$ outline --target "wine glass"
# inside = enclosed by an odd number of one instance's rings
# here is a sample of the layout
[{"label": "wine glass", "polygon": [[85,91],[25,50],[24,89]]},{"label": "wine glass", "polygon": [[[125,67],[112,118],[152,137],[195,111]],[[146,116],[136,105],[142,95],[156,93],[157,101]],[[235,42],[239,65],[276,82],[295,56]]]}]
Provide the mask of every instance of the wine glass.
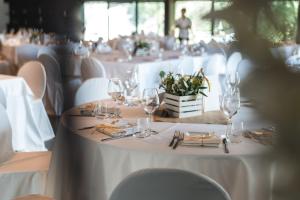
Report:
[{"label": "wine glass", "polygon": [[226,77],[227,84],[229,85],[231,90],[234,92],[237,88],[240,82],[240,77],[238,72],[236,71],[234,72],[229,72]]},{"label": "wine glass", "polygon": [[232,117],[237,114],[238,110],[240,107],[240,94],[239,89],[234,90],[236,91],[230,91],[224,94],[224,95],[220,101],[221,101],[220,107],[222,112],[227,116],[229,120],[226,132],[226,137],[228,140],[228,136],[231,135],[232,131]]},{"label": "wine glass", "polygon": [[125,100],[124,95],[124,88],[122,83],[120,79],[116,78],[113,78],[109,80],[108,87],[108,93],[111,97],[115,103],[114,106],[113,113],[115,117],[117,117],[119,116],[119,112],[117,106],[117,105],[121,105],[124,101]]},{"label": "wine glass", "polygon": [[126,105],[128,106],[132,106],[136,105],[134,103],[135,95],[137,94],[134,94],[135,91],[138,86],[139,81],[138,80],[138,74],[136,70],[132,71],[127,71],[128,75],[129,73],[128,78],[124,83],[126,90]]},{"label": "wine glass", "polygon": [[[147,88],[149,89],[145,89],[143,92],[142,102],[144,107],[145,112],[149,115],[149,123],[151,124],[152,119],[152,115],[159,107],[159,98],[157,90],[154,88]],[[157,134],[157,132],[152,130],[151,129],[151,128],[148,128],[148,132],[149,132],[152,134]],[[150,127],[150,125],[148,126]]]}]

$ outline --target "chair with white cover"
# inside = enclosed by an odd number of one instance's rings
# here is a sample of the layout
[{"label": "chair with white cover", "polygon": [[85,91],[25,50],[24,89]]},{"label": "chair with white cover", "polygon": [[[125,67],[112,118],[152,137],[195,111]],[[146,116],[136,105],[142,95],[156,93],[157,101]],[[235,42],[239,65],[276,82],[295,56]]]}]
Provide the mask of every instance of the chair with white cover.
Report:
[{"label": "chair with white cover", "polygon": [[228,59],[226,67],[226,71],[227,75],[229,73],[233,73],[237,72],[237,70],[238,66],[242,59],[242,57],[241,53],[237,52],[233,52],[235,53],[232,53]]},{"label": "chair with white cover", "polygon": [[0,126],[0,144],[1,148],[0,155],[0,165],[1,167],[1,163],[6,161],[10,159],[14,154],[13,148],[12,145],[12,135],[11,128],[9,122],[8,115],[7,117],[6,111],[3,105],[1,103],[3,102],[0,102],[0,117],[1,121]]},{"label": "chair with white cover", "polygon": [[84,81],[91,78],[101,77],[106,78],[106,73],[105,69],[103,65],[100,61],[95,58],[89,57],[91,58],[86,58],[82,59],[81,68],[81,73],[82,81]]},{"label": "chair with white cover", "polygon": [[110,200],[141,200],[139,199],[148,200],[180,200],[184,199],[193,200],[229,200],[231,199],[227,192],[217,183],[211,179],[205,176],[201,175],[197,175],[190,172],[185,171],[176,169],[147,169],[138,171],[130,175],[126,178],[115,188],[110,197]]},{"label": "chair with white cover", "polygon": [[0,116],[1,120],[0,127],[0,144],[1,148],[0,155],[0,194],[1,200],[9,200],[13,199],[18,196],[30,194],[44,194],[46,185],[47,173],[48,173],[51,156],[51,152],[13,152],[12,147],[12,141],[11,137],[12,135],[11,128],[8,117],[6,111],[0,103]]},{"label": "chair with white cover", "polygon": [[17,47],[16,48],[16,59],[18,66],[22,66],[25,63],[29,61],[32,61],[37,60],[37,55],[40,48],[38,45],[28,44],[24,45],[21,45]]},{"label": "chair with white cover", "polygon": [[6,108],[6,104],[7,104],[5,96],[3,91],[0,87],[0,104],[5,108]]},{"label": "chair with white cover", "polygon": [[18,76],[23,77],[26,82],[29,86],[34,94],[36,99],[42,99],[45,93],[46,85],[46,73],[44,67],[41,62],[35,61],[29,61],[22,66],[18,72]]},{"label": "chair with white cover", "polygon": [[38,56],[38,60],[44,65],[47,77],[47,81],[46,94],[43,100],[48,114],[54,116],[52,115],[57,116],[61,115],[63,108],[64,97],[63,90],[61,72],[59,63],[56,58],[56,53],[51,49],[44,49],[44,48],[39,51]]},{"label": "chair with white cover", "polygon": [[108,84],[109,80],[106,78],[93,78],[87,80],[80,86],[75,95],[75,105],[79,105],[93,101],[99,100],[108,99],[110,98],[108,94]]},{"label": "chair with white cover", "polygon": [[240,78],[241,82],[246,79],[249,74],[250,74],[251,70],[253,70],[253,65],[250,60],[246,59],[243,59],[238,65],[237,71],[238,71]]},{"label": "chair with white cover", "polygon": [[208,76],[215,75],[217,75],[225,73],[226,65],[226,57],[222,54],[212,54],[214,55],[210,55],[207,60],[203,63],[203,66],[204,74]]}]

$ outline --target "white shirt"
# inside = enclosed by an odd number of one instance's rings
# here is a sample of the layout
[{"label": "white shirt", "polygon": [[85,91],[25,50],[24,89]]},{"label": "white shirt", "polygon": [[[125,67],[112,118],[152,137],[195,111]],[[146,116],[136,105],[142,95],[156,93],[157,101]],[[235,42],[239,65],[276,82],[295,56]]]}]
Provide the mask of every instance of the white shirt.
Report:
[{"label": "white shirt", "polygon": [[189,30],[188,32],[189,26],[190,28],[192,24],[190,19],[186,17],[184,18],[183,19],[182,17],[177,20],[176,21],[176,27],[180,28],[179,29],[179,38],[188,39],[189,37]]}]

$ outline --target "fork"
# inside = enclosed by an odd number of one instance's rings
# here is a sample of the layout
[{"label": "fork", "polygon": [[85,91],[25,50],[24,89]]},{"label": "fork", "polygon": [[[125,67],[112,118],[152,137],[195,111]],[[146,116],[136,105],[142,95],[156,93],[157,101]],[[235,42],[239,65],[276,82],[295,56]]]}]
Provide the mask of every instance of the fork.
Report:
[{"label": "fork", "polygon": [[184,140],[184,133],[180,132],[179,131],[179,135],[176,142],[173,147],[173,149],[176,149],[179,143]]},{"label": "fork", "polygon": [[169,147],[173,146],[173,145],[175,141],[179,136],[180,132],[177,130],[175,130],[175,132],[171,141],[169,144]]}]

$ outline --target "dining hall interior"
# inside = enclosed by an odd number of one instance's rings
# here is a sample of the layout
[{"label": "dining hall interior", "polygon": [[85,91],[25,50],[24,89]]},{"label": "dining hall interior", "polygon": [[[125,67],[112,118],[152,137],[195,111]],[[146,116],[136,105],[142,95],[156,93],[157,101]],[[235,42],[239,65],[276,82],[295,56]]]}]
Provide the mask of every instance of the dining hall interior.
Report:
[{"label": "dining hall interior", "polygon": [[299,200],[300,196],[300,105],[300,1],[295,0],[69,0],[0,0],[0,200],[210,200]]}]

